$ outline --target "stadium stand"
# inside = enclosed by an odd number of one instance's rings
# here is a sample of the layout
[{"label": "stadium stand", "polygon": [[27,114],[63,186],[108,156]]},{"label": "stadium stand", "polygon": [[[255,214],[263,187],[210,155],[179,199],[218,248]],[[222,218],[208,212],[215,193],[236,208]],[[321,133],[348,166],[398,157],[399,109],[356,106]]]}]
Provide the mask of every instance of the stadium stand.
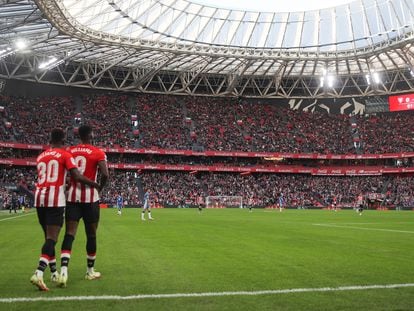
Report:
[{"label": "stadium stand", "polygon": [[[3,141],[13,141],[36,144],[47,143],[47,134],[52,127],[58,126],[67,129],[70,134],[76,126],[74,119],[76,114],[80,113],[82,117],[81,122],[91,123],[96,129],[96,142],[103,147],[142,147],[147,148],[237,151],[269,151],[303,153],[342,154],[355,153],[348,115],[337,115],[317,112],[313,113],[292,110],[274,105],[242,102],[236,104],[235,100],[203,98],[187,98],[159,95],[144,95],[131,98],[125,95],[97,95],[84,97],[80,109],[76,106],[72,97],[53,97],[38,99],[11,98],[4,96],[0,98],[1,105],[5,107],[3,114],[3,124],[0,128],[0,136]],[[374,115],[369,117],[357,116],[357,124],[363,150],[367,153],[378,153],[414,151],[414,144],[410,134],[414,131],[413,113],[395,113]],[[138,135],[132,134],[131,119],[132,114],[138,115],[137,125]],[[48,111],[47,116],[40,118],[35,104]],[[68,136],[70,142],[73,134]],[[52,124],[51,120],[57,120]]]},{"label": "stadium stand", "polygon": [[[48,143],[48,134],[53,127],[60,127],[64,129],[69,129],[72,124],[73,117],[75,114],[75,106],[72,97],[53,97],[33,99],[28,99],[17,97],[1,97],[1,103],[5,108],[3,113],[4,125],[4,129],[3,137],[11,139],[10,141],[15,141],[36,144],[43,144]],[[39,114],[40,109],[48,112],[44,114]]]},{"label": "stadium stand", "polygon": [[403,113],[385,113],[363,117],[361,116],[357,117],[357,122],[362,139],[364,143],[364,148],[366,153],[390,153],[404,151],[414,151],[414,141],[413,137],[414,129],[414,114],[411,112],[405,112]]},{"label": "stadium stand", "polygon": [[[111,183],[102,194],[102,202],[113,205],[117,194],[122,193],[128,205],[142,205],[139,184],[154,191],[156,202],[162,206],[178,206],[185,207],[197,205],[199,197],[218,195],[242,196],[246,200],[251,198],[253,206],[260,207],[274,206],[279,193],[283,193],[286,199],[287,205],[292,207],[327,206],[330,198],[336,195],[342,207],[356,207],[358,194],[374,195],[383,194],[382,199],[387,200],[387,206],[411,207],[414,203],[414,177],[393,176],[392,177],[378,176],[340,177],[334,176],[313,176],[294,174],[253,174],[245,175],[226,173],[205,173],[191,174],[180,172],[146,172],[138,174],[134,171],[111,170]],[[25,184],[28,189],[33,189],[35,180],[35,168],[3,167],[0,171],[0,182],[1,186]]]},{"label": "stadium stand", "polygon": [[[252,175],[228,174],[218,174],[204,173],[194,174],[171,172],[142,173],[142,184],[147,188],[153,189],[160,204],[167,206],[196,206],[198,197],[226,195],[235,196],[242,196],[245,200],[251,198],[254,206],[263,207],[274,206],[279,193],[283,193],[288,206],[296,207],[315,206],[327,206],[330,198],[334,196],[338,198],[340,206],[355,207],[357,203],[357,196],[362,193],[374,197],[383,192],[382,198],[387,200],[386,204],[390,206],[398,205],[404,207],[412,206],[414,202],[414,189],[412,177],[391,177],[378,176],[348,177],[292,175],[256,174]],[[130,184],[129,188],[133,188],[131,184],[136,184],[131,173],[118,171],[114,174],[118,180],[122,180],[121,184]]]},{"label": "stadium stand", "polygon": [[95,134],[94,139],[97,144],[103,147],[116,147],[120,145],[125,146],[132,146],[133,142],[131,140],[129,119],[130,115],[128,112],[127,97],[125,96],[111,96],[101,95],[99,96],[87,96],[83,98],[82,109],[80,112],[82,117],[81,122],[89,124],[95,128]]},{"label": "stadium stand", "polygon": [[[28,98],[0,97],[3,121],[0,127],[0,137],[3,142],[13,142],[33,144],[46,144],[50,128],[57,126],[67,129],[68,143],[74,143],[76,128],[82,123],[88,123],[95,127],[95,141],[99,146],[107,148],[152,148],[202,151],[206,150],[229,151],[277,152],[334,154],[355,154],[357,150],[353,144],[353,134],[357,128],[363,151],[367,153],[381,153],[413,151],[414,144],[412,138],[414,113],[381,114],[369,116],[354,116],[298,111],[269,104],[245,102],[228,99],[195,98],[158,95],[129,96],[125,95],[88,95],[81,98],[69,97]],[[342,177],[289,174],[249,174],[245,175],[225,173],[144,172],[138,177],[134,171],[113,170],[111,184],[102,195],[102,201],[111,205],[117,193],[123,193],[127,202],[132,205],[139,205],[143,186],[154,189],[159,204],[166,206],[191,206],[196,204],[199,197],[211,195],[240,195],[251,200],[253,206],[273,206],[278,193],[283,192],[290,206],[326,206],[332,195],[339,196],[342,206],[355,206],[358,193],[380,194],[386,197],[389,205],[407,207],[414,204],[414,190],[411,177],[381,176]],[[317,167],[326,165],[351,166],[368,166],[372,165],[395,166],[395,159],[378,161],[318,161],[285,159],[281,161],[267,161],[262,158],[179,156],[163,156],[113,153],[108,153],[109,162],[121,164],[151,164],[250,167],[273,167],[279,165],[300,165],[306,167]],[[29,191],[33,188],[35,172],[33,168],[3,166],[1,173],[2,197],[6,198],[9,193],[3,186],[23,186]],[[1,148],[0,159],[12,158],[33,161],[40,151],[36,150]],[[412,160],[408,158],[397,165],[404,167],[412,167]],[[41,117],[37,113],[37,105],[49,112]],[[350,127],[350,117],[356,120],[356,126]],[[136,124],[131,123],[132,115],[136,115]]]}]

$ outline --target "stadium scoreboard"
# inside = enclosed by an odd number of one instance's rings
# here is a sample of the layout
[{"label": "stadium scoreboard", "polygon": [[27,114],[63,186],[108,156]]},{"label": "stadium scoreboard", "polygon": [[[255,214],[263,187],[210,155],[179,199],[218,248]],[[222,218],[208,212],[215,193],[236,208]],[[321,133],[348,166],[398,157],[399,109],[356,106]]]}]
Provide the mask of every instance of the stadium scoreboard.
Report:
[{"label": "stadium scoreboard", "polygon": [[388,100],[389,106],[389,111],[393,112],[394,111],[399,111],[414,110],[414,93],[409,93],[405,94],[402,94],[393,96],[389,96]]}]

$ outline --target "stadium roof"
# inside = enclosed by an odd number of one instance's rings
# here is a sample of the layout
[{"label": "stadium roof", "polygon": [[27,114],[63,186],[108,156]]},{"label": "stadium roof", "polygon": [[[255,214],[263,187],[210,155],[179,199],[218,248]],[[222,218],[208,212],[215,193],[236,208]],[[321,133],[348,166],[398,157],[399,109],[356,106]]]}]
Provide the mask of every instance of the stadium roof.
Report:
[{"label": "stadium roof", "polygon": [[[259,12],[225,9],[201,5],[194,1],[180,0],[134,0],[61,0],[62,7],[66,9],[65,15],[70,16],[78,23],[96,31],[121,36],[126,40],[145,40],[169,43],[203,44],[221,46],[295,50],[318,52],[331,52],[362,48],[395,39],[412,30],[414,2],[409,0],[396,1],[382,0],[347,1],[348,4],[319,10],[295,12]],[[321,1],[307,1],[315,3],[321,5]],[[324,0],[324,4],[336,2]],[[265,1],[254,1],[259,5]],[[269,7],[274,8],[275,2]]]},{"label": "stadium roof", "polygon": [[188,1],[203,5],[218,8],[222,8],[232,10],[259,12],[295,12],[315,10],[323,9],[333,7],[351,2],[354,0],[332,0],[328,1],[324,0],[296,0],[292,1],[276,0],[257,0],[253,1],[249,0],[224,0],[226,1],[218,0],[190,0]]},{"label": "stadium roof", "polygon": [[[271,97],[307,97],[385,94],[413,89],[414,41],[414,1],[408,0],[306,1],[320,4],[309,11],[298,11],[300,7],[286,8],[278,6],[276,1],[268,1],[272,6],[262,6],[259,1],[253,2],[263,10],[240,10],[240,1],[221,2],[227,6],[211,6],[219,1],[157,0],[13,0],[0,2],[0,59],[0,76],[71,85],[134,91],[149,91],[169,93]],[[15,43],[24,40],[28,48],[18,48]]]}]

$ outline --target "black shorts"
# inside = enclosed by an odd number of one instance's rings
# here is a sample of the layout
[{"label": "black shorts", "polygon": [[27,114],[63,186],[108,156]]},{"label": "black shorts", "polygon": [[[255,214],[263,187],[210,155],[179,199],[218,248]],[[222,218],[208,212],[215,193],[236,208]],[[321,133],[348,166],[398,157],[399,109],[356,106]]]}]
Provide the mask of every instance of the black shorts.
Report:
[{"label": "black shorts", "polygon": [[98,223],[100,216],[100,211],[99,202],[89,203],[83,203],[67,202],[65,214],[65,220],[78,221],[82,218],[85,223]]},{"label": "black shorts", "polygon": [[63,207],[37,207],[36,209],[39,222],[44,229],[45,226],[52,225],[56,225],[62,227],[64,219],[64,214],[65,208]]}]

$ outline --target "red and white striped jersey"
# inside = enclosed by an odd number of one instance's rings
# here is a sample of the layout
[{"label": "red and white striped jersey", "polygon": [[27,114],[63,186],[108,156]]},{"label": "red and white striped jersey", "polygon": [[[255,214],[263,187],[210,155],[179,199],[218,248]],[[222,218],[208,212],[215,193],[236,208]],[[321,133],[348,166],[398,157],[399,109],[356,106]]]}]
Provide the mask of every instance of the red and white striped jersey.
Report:
[{"label": "red and white striped jersey", "polygon": [[[98,172],[98,162],[102,161],[106,161],[106,154],[100,149],[94,146],[86,144],[80,144],[76,146],[69,147],[68,150],[73,156],[76,164],[81,174],[90,179],[96,181],[97,176]],[[95,202],[99,200],[99,194],[97,189],[81,183],[74,181],[76,180],[71,179],[67,200],[70,202],[87,203],[91,203]]]},{"label": "red and white striped jersey", "polygon": [[66,173],[71,169],[76,168],[76,164],[71,154],[63,149],[59,148],[51,148],[40,154],[37,158],[37,171],[38,177],[36,185],[35,198],[35,207],[61,207],[66,205],[65,189]]}]

